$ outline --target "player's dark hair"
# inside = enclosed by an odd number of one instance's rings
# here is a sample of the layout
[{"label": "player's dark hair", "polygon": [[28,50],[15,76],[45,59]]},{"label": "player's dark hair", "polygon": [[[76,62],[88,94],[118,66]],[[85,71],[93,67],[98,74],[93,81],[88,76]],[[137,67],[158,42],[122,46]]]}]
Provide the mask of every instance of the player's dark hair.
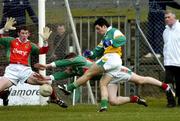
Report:
[{"label": "player's dark hair", "polygon": [[98,25],[102,27],[102,26],[106,25],[104,26],[109,27],[110,26],[106,19],[105,19],[101,17],[99,18],[94,22],[94,26]]},{"label": "player's dark hair", "polygon": [[17,29],[18,34],[21,30],[28,30],[29,31],[27,27],[28,26],[18,26]]},{"label": "player's dark hair", "polygon": [[68,54],[63,58],[65,59],[69,59],[74,57],[78,55],[73,52],[72,52]]}]

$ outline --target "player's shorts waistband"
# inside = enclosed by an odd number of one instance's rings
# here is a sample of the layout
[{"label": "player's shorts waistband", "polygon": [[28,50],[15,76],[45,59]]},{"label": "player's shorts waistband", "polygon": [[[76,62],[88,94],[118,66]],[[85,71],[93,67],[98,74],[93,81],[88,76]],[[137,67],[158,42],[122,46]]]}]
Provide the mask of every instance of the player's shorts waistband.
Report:
[{"label": "player's shorts waistband", "polygon": [[28,66],[30,65],[19,62],[10,62],[10,64],[18,64],[26,66]]}]

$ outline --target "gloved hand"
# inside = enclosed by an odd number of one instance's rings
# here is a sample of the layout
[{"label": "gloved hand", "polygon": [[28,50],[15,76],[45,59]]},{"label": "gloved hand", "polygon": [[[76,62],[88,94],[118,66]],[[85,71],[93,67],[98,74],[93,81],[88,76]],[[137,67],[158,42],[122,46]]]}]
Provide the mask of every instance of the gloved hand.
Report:
[{"label": "gloved hand", "polygon": [[46,41],[46,39],[47,41],[50,35],[51,35],[52,31],[50,31],[49,27],[45,27],[44,29],[43,27],[43,34],[40,34],[40,35],[43,39],[44,40]]},{"label": "gloved hand", "polygon": [[83,53],[84,58],[85,57],[88,57],[93,55],[93,52],[89,50],[85,50]]},{"label": "gloved hand", "polygon": [[7,18],[7,20],[4,26],[4,31],[15,30],[17,28],[12,26],[15,24],[16,24],[15,18],[9,17],[11,18]]},{"label": "gloved hand", "polygon": [[111,39],[107,39],[103,40],[103,43],[104,47],[107,47],[112,45],[113,43]]}]

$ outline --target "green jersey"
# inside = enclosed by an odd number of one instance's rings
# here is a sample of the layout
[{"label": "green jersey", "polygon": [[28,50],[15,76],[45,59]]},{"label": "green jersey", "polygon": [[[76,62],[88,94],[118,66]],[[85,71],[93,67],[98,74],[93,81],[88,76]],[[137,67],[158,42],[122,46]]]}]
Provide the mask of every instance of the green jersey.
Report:
[{"label": "green jersey", "polygon": [[59,80],[75,76],[79,76],[83,75],[86,70],[92,65],[93,61],[86,58],[82,56],[77,56],[74,58],[66,59],[54,61],[53,63],[55,63],[55,66],[58,67],[70,67],[72,68],[71,72],[65,72],[67,71],[61,72],[57,72],[53,74],[52,73],[52,77],[53,75],[55,80]]},{"label": "green jersey", "polygon": [[[116,53],[120,55],[121,57],[122,55],[122,51],[121,46],[123,46],[126,42],[126,38],[118,29],[114,28],[113,29],[110,25],[110,27],[108,27],[107,31],[100,42],[95,48],[95,49],[92,50],[92,55],[87,58],[93,59],[101,57],[105,54],[108,53]],[[107,47],[104,46],[103,43],[105,40],[112,40],[112,45]]]}]

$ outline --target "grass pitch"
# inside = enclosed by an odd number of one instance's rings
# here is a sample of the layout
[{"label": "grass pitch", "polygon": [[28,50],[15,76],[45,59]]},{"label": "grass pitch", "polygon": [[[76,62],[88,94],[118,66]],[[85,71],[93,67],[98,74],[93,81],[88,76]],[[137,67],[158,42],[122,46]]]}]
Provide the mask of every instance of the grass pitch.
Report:
[{"label": "grass pitch", "polygon": [[52,104],[44,106],[11,106],[5,107],[1,106],[0,109],[0,121],[179,121],[180,119],[180,107],[170,108],[166,108],[166,101],[165,99],[150,98],[148,101],[149,106],[147,107],[135,104],[129,104],[118,106],[111,106],[107,112],[100,113],[96,112],[97,108],[97,105],[78,104],[75,106],[70,106],[66,109],[64,109],[54,104]]}]

